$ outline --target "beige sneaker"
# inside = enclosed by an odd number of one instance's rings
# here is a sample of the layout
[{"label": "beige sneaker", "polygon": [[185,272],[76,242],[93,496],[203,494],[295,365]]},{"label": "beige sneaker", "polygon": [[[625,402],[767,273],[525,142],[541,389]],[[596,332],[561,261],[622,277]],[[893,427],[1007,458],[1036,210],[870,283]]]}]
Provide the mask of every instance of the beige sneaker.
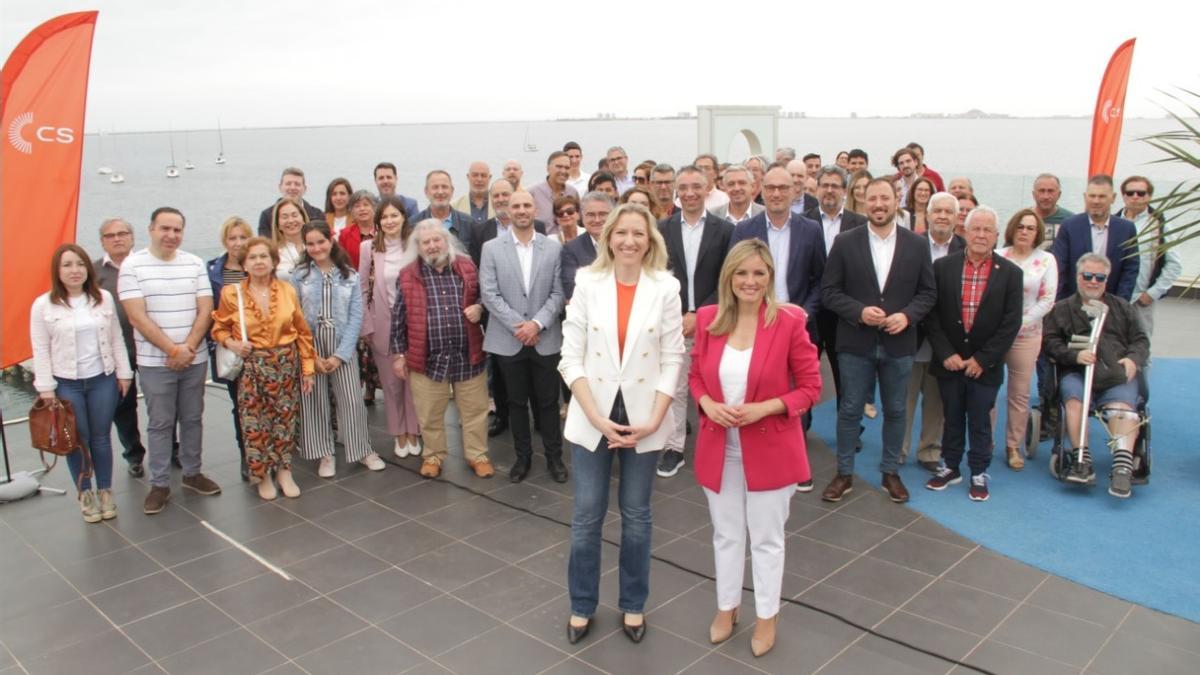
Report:
[{"label": "beige sneaker", "polygon": [[99,505],[100,516],[104,520],[109,520],[115,518],[117,514],[117,507],[115,503],[111,489],[103,489],[98,491]]},{"label": "beige sneaker", "polygon": [[100,511],[98,507],[95,492],[89,489],[80,493],[79,500],[82,516],[85,522],[90,523],[99,523],[102,518]]}]

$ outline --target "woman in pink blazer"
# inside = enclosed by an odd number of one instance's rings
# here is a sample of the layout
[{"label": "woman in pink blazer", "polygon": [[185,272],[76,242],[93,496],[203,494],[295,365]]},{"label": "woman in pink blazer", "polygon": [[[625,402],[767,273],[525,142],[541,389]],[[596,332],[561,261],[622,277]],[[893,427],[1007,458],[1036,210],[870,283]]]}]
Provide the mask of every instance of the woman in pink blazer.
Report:
[{"label": "woman in pink blazer", "polygon": [[800,416],[817,401],[821,390],[818,354],[805,329],[806,315],[800,307],[775,303],[774,264],[767,244],[757,239],[742,241],[731,249],[721,270],[717,305],[699,308],[689,381],[691,392],[701,409],[695,453],[695,475],[705,491],[713,523],[718,611],[709,632],[713,644],[728,640],[737,621],[742,589],[747,528],[750,538],[757,621],[751,640],[751,651],[758,657],[773,648],[784,567],[784,529],[796,484],[811,479]]}]

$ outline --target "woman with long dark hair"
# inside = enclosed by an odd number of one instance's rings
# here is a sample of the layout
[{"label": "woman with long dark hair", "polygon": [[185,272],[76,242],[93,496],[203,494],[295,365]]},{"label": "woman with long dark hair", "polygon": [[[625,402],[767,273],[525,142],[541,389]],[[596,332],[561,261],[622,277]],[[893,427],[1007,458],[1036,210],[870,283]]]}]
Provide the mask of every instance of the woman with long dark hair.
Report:
[{"label": "woman with long dark hair", "polygon": [[68,466],[79,493],[79,505],[85,522],[92,523],[114,518],[118,512],[111,489],[112,471],[111,426],[118,402],[131,385],[133,375],[112,296],[100,288],[89,255],[76,244],[63,244],[54,251],[50,266],[51,290],[35,299],[30,312],[30,334],[34,359],[34,385],[42,399],[69,401],[74,409],[79,440],[90,450],[91,466],[85,466],[83,452],[78,449],[66,457]]},{"label": "woman with long dark hair", "polygon": [[290,276],[314,340],[315,380],[313,390],[302,396],[302,430],[301,452],[304,459],[319,460],[318,476],[331,479],[336,473],[334,455],[335,443],[330,406],[331,391],[336,404],[337,428],[341,432],[346,462],[360,462],[373,471],[384,470],[385,464],[372,449],[368,432],[365,406],[359,394],[360,385],[354,357],[363,317],[363,303],[358,273],[350,265],[349,257],[333,239],[329,225],[321,222],[310,222],[303,227],[302,236],[305,243],[305,256]]},{"label": "woman with long dark hair", "polygon": [[330,227],[332,233],[335,237],[352,221],[349,205],[353,190],[348,179],[339,177],[332,180],[327,188],[324,211],[326,222]]},{"label": "woman with long dark hair", "polygon": [[[393,307],[395,303],[400,271],[412,258],[406,255],[405,245],[412,230],[402,200],[390,195],[380,200],[375,219],[376,235],[371,241],[361,244],[359,278],[366,307],[362,324],[362,336],[372,350],[372,356],[376,364],[386,364],[392,361],[389,342]],[[379,368],[379,380],[385,396],[385,408],[389,432],[394,437],[394,454],[399,458],[422,454],[419,442],[420,427],[409,384],[396,376],[391,368]]]}]

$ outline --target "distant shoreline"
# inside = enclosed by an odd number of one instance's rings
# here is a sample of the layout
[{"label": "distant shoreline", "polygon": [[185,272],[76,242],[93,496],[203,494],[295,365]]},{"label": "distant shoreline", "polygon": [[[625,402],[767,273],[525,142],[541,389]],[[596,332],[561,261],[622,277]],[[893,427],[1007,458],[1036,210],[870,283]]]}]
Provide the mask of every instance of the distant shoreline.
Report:
[{"label": "distant shoreline", "polygon": [[[567,122],[580,122],[599,123],[641,121],[696,121],[696,116],[666,116],[554,118],[550,119],[475,120],[357,123],[306,125],[221,127],[220,132],[245,131],[301,130],[336,128],[400,127],[442,125],[515,124],[543,124]],[[788,117],[785,110],[779,120],[843,120],[847,121],[886,120],[986,121],[1089,120],[1091,115],[1015,116],[996,113],[971,116],[964,113],[945,114],[927,113],[899,116],[816,116]],[[85,137],[98,136],[101,132],[111,136],[134,135],[173,134],[197,132],[218,132],[217,127],[210,128],[139,130],[113,132],[91,131],[85,133]],[[1165,115],[1161,117],[1128,117],[1125,121],[1167,121],[1173,119]]]}]

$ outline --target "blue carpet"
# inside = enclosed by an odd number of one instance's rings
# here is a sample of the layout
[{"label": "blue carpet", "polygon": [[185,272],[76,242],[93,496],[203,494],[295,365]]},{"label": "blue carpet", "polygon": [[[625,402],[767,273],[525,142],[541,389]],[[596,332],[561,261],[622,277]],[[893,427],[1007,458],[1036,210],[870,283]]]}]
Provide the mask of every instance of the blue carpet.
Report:
[{"label": "blue carpet", "polygon": [[[1151,374],[1152,475],[1150,485],[1134,487],[1133,498],[1121,501],[1107,494],[1107,478],[1112,459],[1103,443],[1108,437],[1098,421],[1092,420],[1091,444],[1096,465],[1097,485],[1090,488],[1071,487],[1054,479],[1048,469],[1050,441],[1042,441],[1036,457],[1020,472],[1011,471],[1004,462],[1005,387],[999,391],[995,454],[989,471],[991,494],[988,502],[976,503],[967,498],[967,480],[940,493],[923,489],[928,476],[911,458],[900,474],[911,493],[911,507],[971,540],[1046,571],[1127,600],[1200,622],[1200,585],[1196,578],[1200,548],[1200,447],[1191,425],[1200,418],[1195,391],[1200,378],[1200,360],[1155,358]],[[878,486],[881,418],[864,421],[863,448],[856,461],[857,475]],[[834,449],[836,410],[832,401],[822,404],[814,415],[813,431]]]}]

